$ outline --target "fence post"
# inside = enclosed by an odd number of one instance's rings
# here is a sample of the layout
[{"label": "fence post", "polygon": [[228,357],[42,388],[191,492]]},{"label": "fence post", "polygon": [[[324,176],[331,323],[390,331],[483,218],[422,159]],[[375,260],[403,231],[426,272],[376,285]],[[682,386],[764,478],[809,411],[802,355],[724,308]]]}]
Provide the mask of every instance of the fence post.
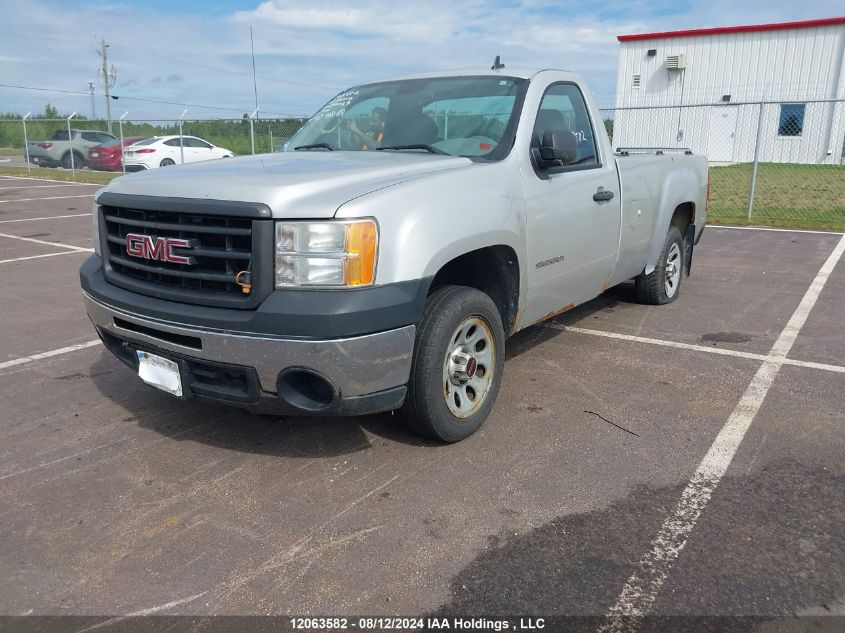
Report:
[{"label": "fence post", "polygon": [[67,117],[67,126],[69,139],[70,149],[71,166],[72,172],[72,178],[75,182],[75,160],[73,148],[73,138],[71,128],[71,119],[76,116],[77,112],[73,112],[70,116]]},{"label": "fence post", "polygon": [[119,118],[119,126],[120,140],[121,164],[122,170],[124,174],[126,173],[124,159],[123,161],[125,148],[124,145],[124,139],[123,128],[122,126],[124,117],[128,115],[128,110]]},{"label": "fence post", "polygon": [[761,139],[764,103],[762,100],[759,105],[756,139],[755,143],[754,156],[752,175],[749,194],[749,199],[747,213],[747,219],[751,220],[752,216],[758,170]]},{"label": "fence post", "polygon": [[273,133],[272,128],[268,123],[268,130],[270,142],[270,153],[274,152]]},{"label": "fence post", "polygon": [[26,126],[26,122],[27,118],[31,116],[31,112],[29,112],[22,118],[23,125],[24,141],[25,157],[27,168],[28,174],[31,174],[31,166],[28,145],[28,138]]},{"label": "fence post", "polygon": [[187,111],[187,107],[180,116],[179,119],[179,125],[180,147],[180,164],[184,164],[183,131],[183,119]]},{"label": "fence post", "polygon": [[255,148],[254,127],[254,122],[258,112],[258,108],[252,113],[249,119],[250,128],[251,146],[251,152],[254,156],[255,152]]}]

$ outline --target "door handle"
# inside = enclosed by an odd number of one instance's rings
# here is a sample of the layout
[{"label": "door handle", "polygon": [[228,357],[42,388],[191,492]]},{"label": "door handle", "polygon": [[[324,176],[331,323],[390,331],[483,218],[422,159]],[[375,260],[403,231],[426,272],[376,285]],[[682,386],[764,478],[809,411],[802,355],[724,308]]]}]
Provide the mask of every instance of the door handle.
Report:
[{"label": "door handle", "polygon": [[607,190],[601,187],[599,187],[597,191],[593,196],[593,200],[597,202],[603,202],[611,200],[614,196],[614,192],[610,190]]}]

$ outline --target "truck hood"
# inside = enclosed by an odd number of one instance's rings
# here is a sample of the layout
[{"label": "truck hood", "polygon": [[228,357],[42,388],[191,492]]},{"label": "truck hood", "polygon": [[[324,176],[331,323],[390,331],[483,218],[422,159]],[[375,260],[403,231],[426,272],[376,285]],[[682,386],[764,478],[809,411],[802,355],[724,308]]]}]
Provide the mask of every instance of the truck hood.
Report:
[{"label": "truck hood", "polygon": [[475,163],[466,158],[406,152],[331,152],[317,150],[220,159],[197,163],[159,168],[120,177],[98,192],[193,199],[204,199],[262,203],[269,205],[275,218],[331,218],[342,204],[365,194],[431,173],[470,167]]}]

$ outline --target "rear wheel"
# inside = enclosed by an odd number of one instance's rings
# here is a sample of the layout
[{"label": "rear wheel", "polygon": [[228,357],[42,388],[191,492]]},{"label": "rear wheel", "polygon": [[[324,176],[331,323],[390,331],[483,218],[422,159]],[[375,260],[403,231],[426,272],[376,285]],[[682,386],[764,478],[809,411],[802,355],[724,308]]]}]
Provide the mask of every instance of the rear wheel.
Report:
[{"label": "rear wheel", "polygon": [[174,160],[173,160],[169,158],[166,158],[161,161],[160,166],[162,167],[171,166],[175,164]]},{"label": "rear wheel", "polygon": [[73,168],[78,169],[82,169],[85,165],[85,161],[83,157],[77,152],[73,152],[73,164],[71,157],[71,152],[69,151],[62,156],[61,163],[62,167],[69,170]]},{"label": "rear wheel", "polygon": [[654,271],[647,275],[643,272],[635,279],[637,300],[642,303],[655,305],[666,304],[674,301],[678,296],[683,275],[684,257],[684,242],[679,229],[673,225],[669,228],[661,253]]},{"label": "rear wheel", "polygon": [[481,426],[494,405],[501,381],[504,358],[504,333],[498,309],[488,295],[474,288],[458,286],[446,286],[436,290],[428,299],[417,333],[408,393],[403,410],[407,423],[416,432],[443,442],[456,442],[469,436]]}]

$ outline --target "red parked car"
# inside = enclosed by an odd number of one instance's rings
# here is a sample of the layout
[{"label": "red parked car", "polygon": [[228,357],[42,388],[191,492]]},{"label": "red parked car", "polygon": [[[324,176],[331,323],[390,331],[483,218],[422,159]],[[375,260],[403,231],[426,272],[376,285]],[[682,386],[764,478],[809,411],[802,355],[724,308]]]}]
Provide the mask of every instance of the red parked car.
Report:
[{"label": "red parked car", "polygon": [[[121,171],[122,150],[120,138],[95,146],[90,149],[87,156],[86,162],[89,169],[112,171]],[[140,136],[132,136],[123,138],[123,147],[128,146],[150,137]]]}]

